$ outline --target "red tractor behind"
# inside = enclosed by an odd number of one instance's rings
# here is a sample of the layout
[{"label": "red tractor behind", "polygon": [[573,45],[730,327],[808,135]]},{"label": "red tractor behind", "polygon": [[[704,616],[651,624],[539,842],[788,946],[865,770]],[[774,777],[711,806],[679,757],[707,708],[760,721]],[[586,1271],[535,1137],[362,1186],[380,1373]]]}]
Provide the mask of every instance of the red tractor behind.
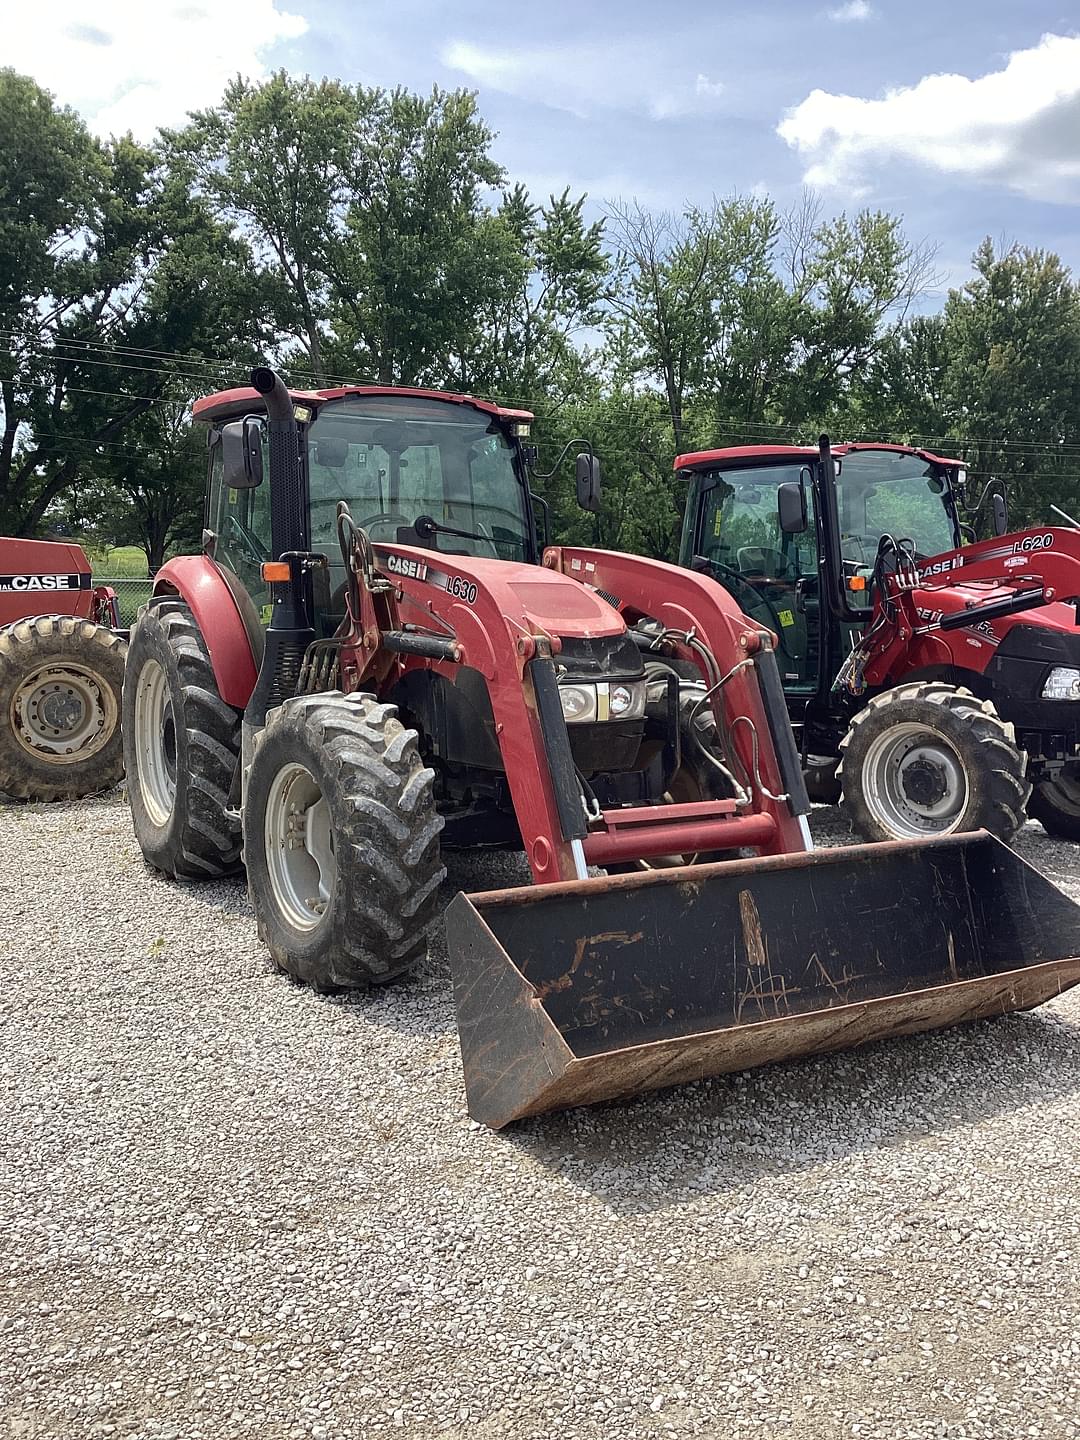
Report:
[{"label": "red tractor behind", "polygon": [[983,828],[1007,840],[1028,813],[1053,834],[1080,841],[1080,533],[1050,526],[1007,535],[1004,503],[995,496],[995,538],[976,544],[963,521],[965,478],[962,462],[901,445],[830,444],[824,436],[818,448],[762,445],[685,454],[675,464],[690,486],[684,517],[681,563],[718,581],[750,616],[773,632],[788,709],[798,732],[812,798],[842,801],[857,830],[868,839],[913,839]]},{"label": "red tractor behind", "polygon": [[110,588],[93,586],[89,562],[79,546],[65,542],[0,538],[0,791],[16,799],[49,801],[76,798],[115,785],[124,775],[120,717],[126,642],[118,632],[116,598]]}]

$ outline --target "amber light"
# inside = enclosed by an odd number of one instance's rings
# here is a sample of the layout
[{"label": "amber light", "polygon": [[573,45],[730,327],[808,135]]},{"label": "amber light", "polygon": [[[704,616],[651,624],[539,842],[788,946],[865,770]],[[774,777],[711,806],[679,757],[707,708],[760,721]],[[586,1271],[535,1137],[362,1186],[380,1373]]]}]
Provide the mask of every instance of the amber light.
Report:
[{"label": "amber light", "polygon": [[290,567],[287,562],[279,561],[263,562],[261,569],[262,579],[269,583],[290,581]]},{"label": "amber light", "polygon": [[848,578],[848,589],[851,591],[864,591],[867,587],[866,577],[857,575]]}]

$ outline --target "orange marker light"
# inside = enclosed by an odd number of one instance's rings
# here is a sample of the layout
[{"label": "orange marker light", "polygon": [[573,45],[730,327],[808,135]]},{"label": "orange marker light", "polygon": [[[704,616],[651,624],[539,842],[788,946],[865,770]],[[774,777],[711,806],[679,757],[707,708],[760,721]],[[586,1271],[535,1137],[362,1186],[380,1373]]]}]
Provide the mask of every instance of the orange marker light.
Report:
[{"label": "orange marker light", "polygon": [[263,580],[270,583],[279,582],[287,582],[290,578],[290,567],[287,562],[277,561],[275,562],[264,562],[261,567],[261,572]]},{"label": "orange marker light", "polygon": [[867,587],[866,577],[857,575],[848,578],[848,590],[855,592],[859,592],[864,591]]}]

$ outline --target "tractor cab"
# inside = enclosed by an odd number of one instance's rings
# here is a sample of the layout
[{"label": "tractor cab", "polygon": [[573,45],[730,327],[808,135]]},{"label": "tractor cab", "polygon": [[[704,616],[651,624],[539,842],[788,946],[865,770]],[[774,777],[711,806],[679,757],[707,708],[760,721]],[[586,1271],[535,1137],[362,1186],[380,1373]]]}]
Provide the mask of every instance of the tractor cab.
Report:
[{"label": "tractor cab", "polygon": [[[462,396],[398,388],[352,387],[318,392],[292,392],[300,442],[302,549],[327,555],[329,568],[316,582],[313,613],[321,633],[331,634],[344,612],[345,572],[336,531],[336,508],[342,499],[374,543],[404,544],[453,555],[536,563],[539,545],[522,440],[529,433],[530,414]],[[255,390],[236,390],[198,401],[194,417],[209,424],[210,459],[205,522],[207,552],[239,578],[264,624],[270,619],[271,595],[262,566],[282,551],[272,535],[271,486],[261,481],[269,472],[263,401]],[[261,451],[249,484],[240,483],[231,451],[235,442]]]},{"label": "tractor cab", "polygon": [[952,550],[962,543],[957,508],[957,463],[900,446],[840,445],[832,448],[837,467],[834,481],[823,475],[818,448],[785,446],[740,447],[680,456],[675,467],[689,482],[680,553],[680,563],[712,576],[732,594],[744,611],[778,636],[777,656],[792,718],[798,724],[834,707],[833,681],[869,616],[869,582],[883,536],[890,536],[916,559]]}]

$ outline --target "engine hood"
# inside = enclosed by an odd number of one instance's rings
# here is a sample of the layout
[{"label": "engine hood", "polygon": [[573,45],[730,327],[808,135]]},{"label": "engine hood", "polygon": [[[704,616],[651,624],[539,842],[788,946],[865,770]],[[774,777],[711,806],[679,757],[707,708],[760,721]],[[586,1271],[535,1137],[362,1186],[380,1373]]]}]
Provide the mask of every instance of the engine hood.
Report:
[{"label": "engine hood", "polygon": [[[512,631],[540,632],[566,639],[594,640],[625,635],[627,627],[618,610],[591,587],[558,572],[535,565],[452,554],[406,546],[375,545],[379,569],[394,581],[412,582],[426,591],[430,587],[433,606],[444,612],[456,602],[487,616],[493,605]],[[438,591],[446,592],[442,601],[435,598]]]}]

